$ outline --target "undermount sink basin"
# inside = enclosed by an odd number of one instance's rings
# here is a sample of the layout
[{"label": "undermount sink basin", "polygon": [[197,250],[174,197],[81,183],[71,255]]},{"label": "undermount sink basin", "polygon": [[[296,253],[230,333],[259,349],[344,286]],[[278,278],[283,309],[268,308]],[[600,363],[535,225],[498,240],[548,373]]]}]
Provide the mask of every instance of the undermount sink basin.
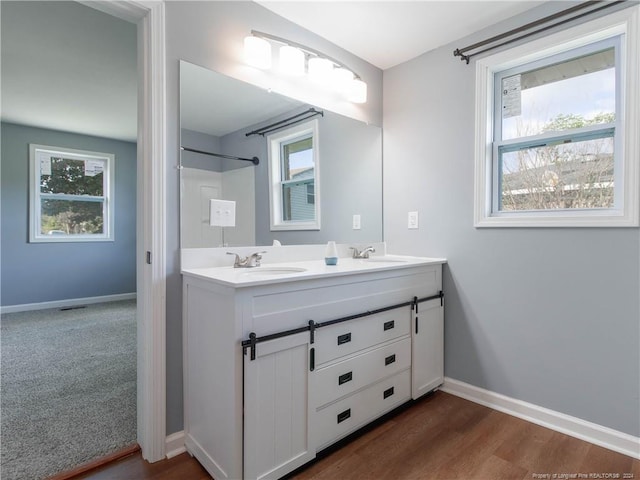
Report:
[{"label": "undermount sink basin", "polygon": [[245,270],[241,273],[249,275],[276,275],[291,274],[304,272],[308,269],[299,267],[261,267],[257,267]]},{"label": "undermount sink basin", "polygon": [[365,260],[369,262],[380,263],[407,263],[407,260],[398,258],[382,256],[377,256],[379,257],[369,257],[369,258]]}]

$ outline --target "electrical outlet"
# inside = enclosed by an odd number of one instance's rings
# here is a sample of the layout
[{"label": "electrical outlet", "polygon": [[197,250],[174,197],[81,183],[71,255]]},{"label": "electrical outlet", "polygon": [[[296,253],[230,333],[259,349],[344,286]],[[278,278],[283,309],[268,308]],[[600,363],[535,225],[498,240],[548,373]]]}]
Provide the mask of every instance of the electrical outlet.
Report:
[{"label": "electrical outlet", "polygon": [[361,228],[361,216],[358,214],[354,214],[353,217],[353,227],[351,227],[355,230],[360,230]]},{"label": "electrical outlet", "polygon": [[419,229],[418,212],[408,212],[408,229]]}]

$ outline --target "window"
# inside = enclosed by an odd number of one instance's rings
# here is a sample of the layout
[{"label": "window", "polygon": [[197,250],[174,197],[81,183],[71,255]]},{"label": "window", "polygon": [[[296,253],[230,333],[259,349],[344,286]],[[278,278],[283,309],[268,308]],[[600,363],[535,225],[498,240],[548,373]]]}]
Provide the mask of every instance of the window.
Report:
[{"label": "window", "polygon": [[31,144],[30,149],[31,192],[30,199],[30,242],[108,241],[113,239],[113,189],[114,155]]},{"label": "window", "polygon": [[269,154],[271,225],[271,230],[316,230],[320,228],[318,172],[319,172],[318,133],[317,120],[313,120],[268,136]]},{"label": "window", "polygon": [[483,59],[477,62],[477,101],[478,135],[476,141],[476,191],[475,226],[638,226],[638,151],[634,133],[625,136],[625,132],[637,132],[637,100],[631,99],[638,87],[637,39],[628,38],[636,30],[628,27],[632,20],[637,22],[638,9],[631,8],[577,27]]}]

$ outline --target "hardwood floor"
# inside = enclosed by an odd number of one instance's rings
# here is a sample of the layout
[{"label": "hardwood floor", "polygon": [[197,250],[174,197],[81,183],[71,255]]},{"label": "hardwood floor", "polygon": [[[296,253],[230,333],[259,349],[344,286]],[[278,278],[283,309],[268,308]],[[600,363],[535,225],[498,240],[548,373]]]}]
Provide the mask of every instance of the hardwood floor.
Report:
[{"label": "hardwood floor", "polygon": [[[445,479],[484,480],[549,478],[554,479],[640,479],[640,461],[507,415],[442,392],[437,392],[430,397],[420,401],[340,448],[323,456],[315,462],[289,476],[294,480],[423,479]],[[137,454],[104,468],[76,478],[91,480],[168,480],[177,479],[202,480],[210,478],[198,462],[187,454],[149,465]]]}]

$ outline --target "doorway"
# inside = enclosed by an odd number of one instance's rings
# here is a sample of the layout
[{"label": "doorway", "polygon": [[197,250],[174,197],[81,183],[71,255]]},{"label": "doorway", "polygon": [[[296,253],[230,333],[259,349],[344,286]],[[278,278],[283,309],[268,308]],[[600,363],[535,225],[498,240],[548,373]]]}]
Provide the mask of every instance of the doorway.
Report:
[{"label": "doorway", "polygon": [[[164,172],[163,131],[158,126],[164,123],[164,99],[161,94],[163,81],[163,6],[161,2],[87,2],[90,6],[137,24],[138,49],[141,53],[139,61],[141,68],[139,107],[138,163],[139,183],[137,205],[138,216],[136,253],[138,293],[137,315],[138,319],[138,410],[138,441],[142,448],[143,456],[151,462],[163,458],[165,437],[164,326],[165,307],[164,302],[165,276],[164,256],[164,204],[157,192],[162,191],[164,183]],[[155,252],[153,264],[145,262],[151,252]]]}]

